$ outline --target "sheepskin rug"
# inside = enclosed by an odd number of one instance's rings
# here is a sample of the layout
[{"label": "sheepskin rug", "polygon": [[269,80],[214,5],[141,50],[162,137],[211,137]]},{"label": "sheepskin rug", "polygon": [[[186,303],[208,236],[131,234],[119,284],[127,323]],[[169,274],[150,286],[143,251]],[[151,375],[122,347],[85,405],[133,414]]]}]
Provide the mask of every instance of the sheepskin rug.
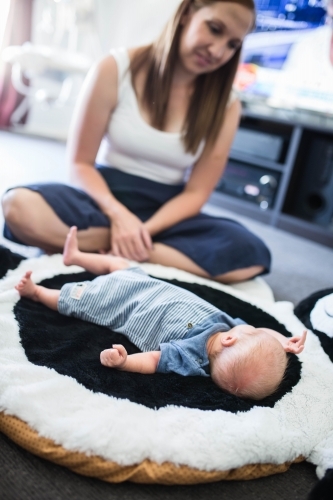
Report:
[{"label": "sheepskin rug", "polygon": [[[147,482],[188,484],[221,479],[252,478],[286,470],[290,463],[304,459],[317,465],[318,478],[322,478],[333,467],[333,370],[332,359],[317,333],[310,326],[305,350],[298,356],[291,356],[287,377],[279,391],[262,402],[247,401],[224,393],[216,388],[210,379],[161,374],[143,375],[120,372],[103,367],[99,362],[99,352],[113,343],[122,342],[131,353],[138,349],[117,334],[102,327],[60,315],[26,299],[21,299],[14,287],[25,271],[32,270],[34,280],[51,288],[60,288],[63,283],[94,278],[77,266],[65,267],[59,255],[25,259],[1,247],[0,252],[0,385],[0,430],[24,447],[35,453],[69,467],[78,472],[111,481],[129,480]],[[240,317],[254,326],[265,326],[277,329],[286,336],[302,334],[305,320],[295,315],[292,304],[288,302],[275,302],[269,288],[259,279],[233,287],[221,285],[172,268],[143,264],[143,268],[153,276],[186,288],[234,316]],[[74,455],[82,460],[94,461],[94,468],[73,466]],[[60,459],[50,452],[50,446],[70,456],[71,460]],[[105,473],[106,464],[117,465],[117,474],[109,475]],[[123,470],[137,472],[122,475]]]}]

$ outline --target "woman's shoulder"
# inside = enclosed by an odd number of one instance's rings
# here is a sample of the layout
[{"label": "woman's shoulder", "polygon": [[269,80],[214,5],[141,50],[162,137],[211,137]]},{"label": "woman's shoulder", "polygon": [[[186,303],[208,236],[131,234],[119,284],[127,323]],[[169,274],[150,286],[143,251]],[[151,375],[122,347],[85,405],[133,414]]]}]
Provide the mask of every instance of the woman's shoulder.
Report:
[{"label": "woman's shoulder", "polygon": [[118,47],[116,48],[112,48],[109,53],[109,57],[113,58],[119,67],[121,66],[128,67],[131,63],[144,47],[134,47],[130,48],[122,47]]},{"label": "woman's shoulder", "polygon": [[237,102],[239,104],[240,104],[240,100],[239,93],[233,88],[232,88],[230,93],[229,96],[227,103],[227,108],[228,108],[233,104]]},{"label": "woman's shoulder", "polygon": [[95,78],[104,83],[107,87],[111,87],[111,88],[115,86],[119,88],[129,68],[130,64],[130,51],[123,47],[111,49],[109,53],[101,58],[94,66],[94,70]]},{"label": "woman's shoulder", "polygon": [[141,47],[128,48],[124,47],[119,47],[117,48],[112,48],[108,56],[104,58],[105,64],[109,67],[112,72],[116,70],[118,77],[118,84],[121,85],[125,78],[130,75],[130,66],[132,62],[140,51]]},{"label": "woman's shoulder", "polygon": [[86,80],[90,81],[93,88],[96,88],[99,94],[103,93],[103,88],[107,95],[111,89],[117,89],[118,85],[118,67],[115,58],[110,54],[103,57],[96,62],[90,71],[90,77]]}]

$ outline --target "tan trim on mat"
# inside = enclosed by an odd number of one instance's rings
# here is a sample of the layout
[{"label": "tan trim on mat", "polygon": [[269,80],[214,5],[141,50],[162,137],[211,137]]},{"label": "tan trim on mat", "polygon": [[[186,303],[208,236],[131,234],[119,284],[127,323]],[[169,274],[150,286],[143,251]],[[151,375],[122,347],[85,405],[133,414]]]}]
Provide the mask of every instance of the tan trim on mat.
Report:
[{"label": "tan trim on mat", "polygon": [[[19,446],[40,457],[70,469],[79,474],[114,483],[129,481],[140,483],[153,483],[169,485],[186,485],[211,482],[222,480],[248,480],[286,471],[292,462],[288,462],[280,465],[272,464],[259,464],[249,465],[227,471],[216,471],[210,472],[198,470],[184,465],[178,466],[169,462],[158,464],[147,459],[139,464],[131,466],[123,466],[96,456],[89,456],[80,452],[69,451],[51,440],[42,437],[27,424],[16,417],[0,412],[0,430]],[[300,457],[293,462],[301,462],[304,458]]]}]

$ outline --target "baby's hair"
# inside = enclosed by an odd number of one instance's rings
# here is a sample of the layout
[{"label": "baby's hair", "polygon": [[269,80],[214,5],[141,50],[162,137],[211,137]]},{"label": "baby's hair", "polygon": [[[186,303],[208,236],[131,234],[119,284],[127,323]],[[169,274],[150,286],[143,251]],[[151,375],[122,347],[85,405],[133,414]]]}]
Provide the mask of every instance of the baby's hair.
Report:
[{"label": "baby's hair", "polygon": [[220,387],[230,393],[240,397],[258,400],[262,399],[274,393],[278,388],[284,377],[287,366],[287,356],[281,344],[274,338],[270,335],[264,332],[260,332],[255,335],[245,335],[239,338],[235,344],[224,349],[211,360],[211,375],[214,382]]}]

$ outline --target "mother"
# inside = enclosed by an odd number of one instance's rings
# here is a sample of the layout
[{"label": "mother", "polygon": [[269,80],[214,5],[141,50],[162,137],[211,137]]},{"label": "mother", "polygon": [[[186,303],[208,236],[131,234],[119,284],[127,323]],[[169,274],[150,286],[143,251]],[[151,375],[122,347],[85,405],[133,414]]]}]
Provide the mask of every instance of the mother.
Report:
[{"label": "mother", "polygon": [[49,252],[61,251],[70,225],[78,226],[79,248],[84,251],[108,251],[130,259],[172,266],[226,283],[241,281],[269,271],[270,254],[263,242],[238,223],[229,219],[212,217],[199,212],[221,177],[239,121],[241,109],[239,101],[233,97],[231,89],[238,63],[243,40],[254,24],[255,10],[253,0],[183,0],[158,40],[150,45],[129,50],[117,49],[99,62],[89,73],[76,109],[68,143],[72,180],[75,187],[59,184],[42,184],[17,187],[8,191],[2,200],[5,219],[5,236],[14,241],[40,247]]}]

